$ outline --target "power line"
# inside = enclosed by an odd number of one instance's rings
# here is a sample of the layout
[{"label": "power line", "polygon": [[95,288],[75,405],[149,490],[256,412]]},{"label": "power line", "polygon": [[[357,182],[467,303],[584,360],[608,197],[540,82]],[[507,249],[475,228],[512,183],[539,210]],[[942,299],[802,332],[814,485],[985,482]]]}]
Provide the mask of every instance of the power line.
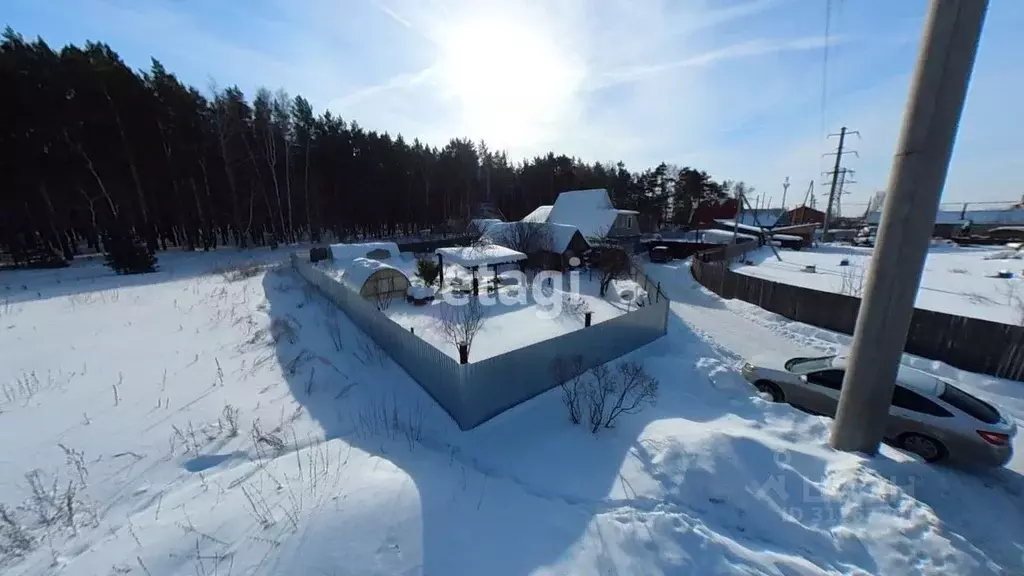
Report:
[{"label": "power line", "polygon": [[827,89],[828,71],[829,53],[832,0],[826,0],[825,9],[824,40],[822,71],[821,113],[821,121],[820,132],[825,132],[826,120]]}]

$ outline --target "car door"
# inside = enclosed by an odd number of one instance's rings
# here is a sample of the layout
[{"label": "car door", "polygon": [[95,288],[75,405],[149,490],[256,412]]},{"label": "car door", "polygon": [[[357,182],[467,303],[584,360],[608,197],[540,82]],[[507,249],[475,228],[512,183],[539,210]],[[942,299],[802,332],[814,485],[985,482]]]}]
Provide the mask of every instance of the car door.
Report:
[{"label": "car door", "polygon": [[926,435],[941,440],[945,440],[946,432],[943,420],[947,418],[952,418],[953,414],[938,404],[919,393],[897,384],[894,388],[889,414],[886,425],[885,435],[886,439],[894,439],[908,432]]},{"label": "car door", "polygon": [[840,369],[831,368],[804,374],[801,378],[806,385],[801,407],[813,413],[830,417],[835,417],[844,375],[844,371]]}]

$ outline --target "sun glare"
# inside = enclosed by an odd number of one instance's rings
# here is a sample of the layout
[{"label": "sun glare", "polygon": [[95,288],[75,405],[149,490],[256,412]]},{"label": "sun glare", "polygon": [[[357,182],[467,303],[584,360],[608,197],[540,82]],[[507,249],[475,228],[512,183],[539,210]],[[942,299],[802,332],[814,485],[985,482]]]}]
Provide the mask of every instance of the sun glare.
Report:
[{"label": "sun glare", "polygon": [[523,16],[504,13],[488,13],[465,18],[446,26],[441,36],[441,53],[437,68],[441,76],[446,95],[457,100],[461,112],[462,128],[468,135],[483,138],[496,147],[521,147],[542,141],[545,136],[558,129],[558,125],[573,109],[579,88],[585,75],[584,64],[567,51],[542,25]]}]

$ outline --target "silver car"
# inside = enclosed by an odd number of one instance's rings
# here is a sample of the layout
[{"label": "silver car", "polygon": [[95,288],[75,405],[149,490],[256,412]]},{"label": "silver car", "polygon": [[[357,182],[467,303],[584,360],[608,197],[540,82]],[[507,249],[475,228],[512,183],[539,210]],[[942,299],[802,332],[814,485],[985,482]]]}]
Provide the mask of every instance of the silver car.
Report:
[{"label": "silver car", "polygon": [[[1016,421],[986,402],[941,379],[906,366],[900,366],[884,437],[888,443],[918,455],[928,462],[948,460],[966,464],[989,466],[1002,466],[1012,458],[1012,441],[1017,431]],[[810,413],[831,417],[835,417],[848,359],[843,356],[818,357],[778,358],[755,358],[744,364],[742,373],[759,391],[770,396],[774,402],[785,402]]]}]

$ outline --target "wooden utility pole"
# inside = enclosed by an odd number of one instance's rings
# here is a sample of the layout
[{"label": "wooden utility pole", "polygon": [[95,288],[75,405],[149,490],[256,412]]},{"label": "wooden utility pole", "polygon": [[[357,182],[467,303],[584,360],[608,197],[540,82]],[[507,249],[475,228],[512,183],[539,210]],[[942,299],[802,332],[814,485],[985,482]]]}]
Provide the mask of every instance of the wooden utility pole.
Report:
[{"label": "wooden utility pole", "polygon": [[789,177],[787,176],[784,181],[783,186],[783,193],[781,205],[782,210],[785,211],[786,205],[786,196],[789,186],[790,186]]},{"label": "wooden utility pole", "polygon": [[839,140],[837,151],[826,155],[835,155],[836,157],[833,170],[825,174],[831,174],[831,185],[824,220],[822,234],[824,240],[829,229],[835,195],[836,194],[842,159],[843,155],[851,153],[857,155],[856,151],[844,150],[845,143],[845,139],[848,134],[857,134],[859,137],[859,132],[855,131],[850,131],[843,125],[839,134],[830,134],[829,138],[839,136]]},{"label": "wooden utility pole", "polygon": [[838,450],[876,454],[888,423],[891,400],[940,201],[969,84],[987,8],[988,0],[931,0],[930,7],[884,203],[877,238],[860,305],[830,444]]}]

